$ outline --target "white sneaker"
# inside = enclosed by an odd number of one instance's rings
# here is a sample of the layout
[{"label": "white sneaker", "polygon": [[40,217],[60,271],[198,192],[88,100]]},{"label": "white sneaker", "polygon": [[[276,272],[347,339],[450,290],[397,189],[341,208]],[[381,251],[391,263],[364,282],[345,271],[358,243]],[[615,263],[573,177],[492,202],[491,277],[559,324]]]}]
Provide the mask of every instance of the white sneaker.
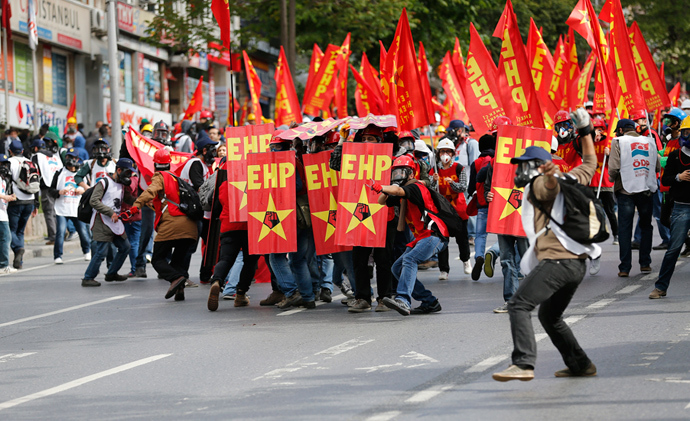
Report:
[{"label": "white sneaker", "polygon": [[91,252],[88,252],[84,254],[84,260],[86,261],[90,261],[91,259]]},{"label": "white sneaker", "polygon": [[146,261],[149,263],[151,263],[152,259],[152,255],[148,254],[146,254]]},{"label": "white sneaker", "polygon": [[55,264],[62,264],[64,263],[62,258],[58,257],[59,258],[55,258],[54,261]]},{"label": "white sneaker", "polygon": [[454,258],[456,259],[454,260],[460,260],[462,259],[458,256]]},{"label": "white sneaker", "polygon": [[471,274],[473,268],[469,260],[464,262],[463,261],[464,269],[464,273],[467,274]]},{"label": "white sneaker", "polygon": [[445,272],[441,271],[438,279],[441,280],[448,280],[449,276],[448,272]]},{"label": "white sneaker", "polygon": [[6,266],[8,267],[0,268],[0,274],[8,274],[17,272],[17,269],[14,268],[10,266]]},{"label": "white sneaker", "polygon": [[596,258],[598,259],[594,259],[591,261],[591,265],[589,271],[590,275],[597,275],[600,270],[600,258]]}]

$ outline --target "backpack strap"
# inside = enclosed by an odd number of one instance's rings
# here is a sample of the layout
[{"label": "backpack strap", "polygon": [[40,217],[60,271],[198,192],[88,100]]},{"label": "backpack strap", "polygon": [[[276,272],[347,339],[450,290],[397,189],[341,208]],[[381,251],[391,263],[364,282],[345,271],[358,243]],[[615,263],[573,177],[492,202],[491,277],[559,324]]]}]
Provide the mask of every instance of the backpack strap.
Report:
[{"label": "backpack strap", "polygon": [[[528,201],[531,197],[533,205],[543,213],[545,213],[549,217],[550,221],[543,229],[537,233],[537,237],[541,235],[542,233],[547,231],[550,229],[549,224],[551,222],[553,222],[561,228],[564,227],[552,217],[551,212],[547,212],[540,202],[536,198],[533,191],[533,186],[536,176],[530,183],[530,191]],[[556,177],[560,185],[562,178]]]}]

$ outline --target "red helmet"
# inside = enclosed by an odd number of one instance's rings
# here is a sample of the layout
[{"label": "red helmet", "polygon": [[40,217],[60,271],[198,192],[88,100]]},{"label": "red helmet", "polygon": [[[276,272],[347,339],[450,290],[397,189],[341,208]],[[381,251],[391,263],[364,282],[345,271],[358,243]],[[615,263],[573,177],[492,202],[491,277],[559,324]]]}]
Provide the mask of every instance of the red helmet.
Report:
[{"label": "red helmet", "polygon": [[567,111],[563,110],[559,110],[554,116],[554,121],[553,123],[554,125],[562,122],[571,120],[570,114]]},{"label": "red helmet", "polygon": [[368,135],[376,137],[381,141],[383,138],[383,129],[379,127],[372,124],[369,124],[362,132],[362,136]]},{"label": "red helmet", "polygon": [[164,148],[161,148],[156,151],[153,157],[153,160],[155,164],[159,164],[163,165],[170,164],[171,162],[171,156],[170,151]]},{"label": "red helmet", "polygon": [[606,125],[603,119],[598,117],[592,119],[592,123],[594,128],[601,128],[606,129]]},{"label": "red helmet", "polygon": [[414,140],[414,137],[411,131],[402,131],[398,134],[398,138],[400,139],[405,138],[413,138]]},{"label": "red helmet", "polygon": [[638,120],[639,119],[645,119],[647,116],[645,110],[636,110],[632,112],[631,111],[629,118],[630,119],[634,121]]},{"label": "red helmet", "polygon": [[408,155],[403,155],[397,158],[396,158],[394,162],[393,161],[392,169],[405,167],[410,168],[414,170],[416,166],[415,161]]},{"label": "red helmet", "polygon": [[283,130],[275,130],[272,138],[269,144],[276,144],[285,142],[289,142],[292,143],[292,140],[288,139],[284,139],[280,137],[283,132]]},{"label": "red helmet", "polygon": [[213,114],[210,111],[206,110],[202,110],[200,113],[200,118],[212,119],[213,118]]},{"label": "red helmet", "polygon": [[326,139],[324,143],[326,145],[337,143],[340,141],[340,133],[337,131],[331,131],[326,135]]},{"label": "red helmet", "polygon": [[494,120],[492,124],[491,129],[492,132],[496,132],[498,128],[498,126],[505,125],[513,125],[512,121],[509,117],[505,116],[501,116],[494,119]]}]

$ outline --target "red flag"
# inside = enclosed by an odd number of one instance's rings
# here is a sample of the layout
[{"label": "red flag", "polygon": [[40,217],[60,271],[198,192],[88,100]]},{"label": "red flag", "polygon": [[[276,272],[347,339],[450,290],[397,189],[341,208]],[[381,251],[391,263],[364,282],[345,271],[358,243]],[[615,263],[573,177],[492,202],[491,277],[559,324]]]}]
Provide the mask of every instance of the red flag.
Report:
[{"label": "red flag", "polygon": [[548,89],[548,94],[555,106],[559,109],[566,95],[566,78],[567,60],[566,47],[561,35],[558,41],[554,55],[554,70]]},{"label": "red flag", "polygon": [[228,0],[212,0],[211,9],[220,29],[220,37],[223,46],[229,50],[231,49],[231,21]]},{"label": "red flag", "polygon": [[310,213],[317,256],[321,255],[351,250],[351,247],[335,245],[335,236],[338,202],[337,204],[339,176],[338,172],[331,169],[329,162],[332,151],[325,151],[315,154],[309,154],[303,155],[307,188],[310,207]]},{"label": "red flag", "polygon": [[246,121],[248,106],[248,100],[249,99],[245,98],[242,108],[241,114],[240,116],[238,125],[241,126],[245,125]]},{"label": "red flag", "polygon": [[203,74],[200,79],[193,95],[191,99],[185,112],[184,120],[192,120],[195,113],[201,111],[203,104],[203,94],[202,90],[203,80]]},{"label": "red flag", "polygon": [[554,61],[552,56],[533,20],[531,18],[530,25],[530,29],[528,37],[527,50],[528,61],[530,65],[533,83],[538,94],[544,122],[547,128],[552,127],[553,117],[559,109],[555,104],[549,95],[549,88],[554,72]]},{"label": "red flag", "polygon": [[671,102],[671,106],[673,107],[677,107],[678,105],[680,94],[680,90],[681,86],[679,81],[669,92],[669,97]]},{"label": "red flag", "polygon": [[577,54],[576,44],[573,30],[569,27],[568,39],[566,46],[566,58],[567,64],[566,68],[565,89],[565,97],[561,104],[561,108],[564,109],[568,107],[568,102],[571,94],[570,92],[570,88],[574,81],[579,78],[581,70],[580,69]]},{"label": "red flag", "polygon": [[496,117],[506,115],[500,97],[497,83],[496,70],[493,60],[472,23],[470,23],[470,42],[467,60],[467,77],[465,91],[466,108],[475,131],[481,133],[488,131]]},{"label": "red flag", "polygon": [[337,109],[337,118],[344,118],[348,116],[347,103],[347,90],[348,70],[349,58],[351,53],[350,48],[350,33],[348,33],[338,53],[337,64],[338,72],[337,85],[335,95],[335,105]]},{"label": "red flag", "polygon": [[467,75],[467,71],[465,67],[465,63],[459,41],[459,40],[456,36],[454,48],[451,56],[453,68],[454,68],[456,76],[460,85],[460,88],[464,96],[464,92],[466,81]]},{"label": "red flag", "polygon": [[385,185],[390,184],[390,168],[392,164],[392,143],[382,144],[345,142],[342,149],[342,163],[338,193],[338,207],[336,225],[336,244],[346,246],[385,247],[385,236],[388,212],[388,208],[384,205],[378,205],[378,195],[365,185],[373,181]]},{"label": "red flag", "polygon": [[364,117],[370,113],[377,115],[381,115],[386,113],[386,109],[385,104],[375,91],[377,88],[372,87],[358,71],[350,64],[350,68],[357,82],[359,97],[358,114],[360,117]]},{"label": "red flag", "polygon": [[307,82],[305,88],[305,93],[310,90],[313,84],[324,54],[315,42],[313,47],[308,76]]},{"label": "red flag", "polygon": [[427,108],[426,113],[430,116],[432,116],[432,122],[435,122],[435,118],[431,101],[432,96],[430,86],[428,74],[429,74],[429,68],[425,50],[423,44],[420,40],[419,45],[419,56],[417,61],[419,74],[421,79],[424,103]]},{"label": "red flag", "polygon": [[627,27],[620,2],[620,0],[608,0],[612,2],[611,7],[611,15],[612,19],[610,35],[613,49],[613,56],[619,84],[625,102],[625,106],[629,112],[647,109],[639,83],[636,70]]},{"label": "red flag", "polygon": [[269,143],[274,132],[274,124],[265,124],[261,125],[252,125],[226,128],[225,134],[227,149],[227,177],[230,208],[229,213],[231,222],[242,222],[247,221],[247,155],[251,153],[261,153],[269,150]]},{"label": "red flag", "polygon": [[2,25],[6,30],[6,34],[8,45],[12,39],[11,34],[12,31],[10,23],[12,14],[10,0],[2,0],[2,18],[1,16],[2,21]]},{"label": "red flag", "polygon": [[280,53],[274,76],[276,83],[276,99],[275,126],[289,125],[293,122],[301,123],[302,119],[301,117],[300,106],[295,89],[291,73],[287,61],[283,47],[281,45]]},{"label": "red flag", "polygon": [[659,69],[659,76],[664,85],[665,86],[666,86],[665,73],[664,69],[665,65],[666,64],[662,61],[661,65]]},{"label": "red flag", "polygon": [[248,84],[249,91],[252,104],[252,112],[255,117],[255,123],[261,122],[263,117],[260,102],[260,97],[262,85],[261,81],[252,64],[245,50],[243,51],[243,55]]},{"label": "red flag", "polygon": [[449,52],[447,52],[439,68],[439,76],[443,84],[443,88],[452,107],[453,113],[452,117],[455,119],[459,119],[465,121],[469,121],[469,117],[464,103],[465,101],[463,97],[459,82],[453,66],[451,56]]},{"label": "red flag", "polygon": [[524,48],[511,1],[507,0],[503,15],[492,36],[503,39],[498,69],[498,84],[502,98],[502,102],[507,114],[519,126],[544,127],[541,111]]},{"label": "red flag", "polygon": [[406,9],[404,7],[398,23],[396,33],[392,44],[387,54],[385,66],[381,78],[382,89],[390,113],[397,116],[399,130],[411,130],[434,122],[433,115],[429,114],[430,107],[427,99],[424,98],[423,86],[417,65],[417,60],[414,43],[408,21]]},{"label": "red flag", "polygon": [[337,59],[341,48],[335,45],[329,44],[325,54],[321,61],[313,83],[310,85],[309,90],[305,90],[303,101],[303,113],[314,116],[319,115],[319,111],[327,109],[333,99],[337,76]]},{"label": "red flag", "polygon": [[596,55],[591,52],[581,72],[579,72],[578,77],[572,81],[568,89],[568,108],[573,109],[573,110],[583,106],[585,101],[587,100],[587,94],[594,66],[596,62]]},{"label": "red flag", "polygon": [[387,57],[387,51],[384,46],[382,42],[382,41],[379,40],[380,48],[380,64],[379,62],[380,71],[379,73],[383,74],[383,71]]},{"label": "red flag", "polygon": [[250,254],[264,254],[293,252],[297,250],[296,201],[295,176],[296,172],[295,155],[294,151],[253,153],[247,156],[247,201],[249,248]]},{"label": "red flag", "polygon": [[494,199],[489,205],[487,223],[487,232],[517,236],[525,236],[521,219],[523,196],[523,189],[515,187],[514,181],[516,165],[510,163],[511,157],[520,156],[528,146],[539,146],[550,152],[552,135],[552,130],[527,127],[522,127],[506,125],[502,125],[498,127],[491,191],[494,193]]},{"label": "red flag", "polygon": [[[125,135],[126,148],[146,182],[150,183],[155,170],[154,166],[153,157],[156,151],[162,147],[161,144],[143,136],[131,127]],[[176,174],[179,174],[187,160],[193,156],[193,154],[173,151],[171,153],[171,171]]]},{"label": "red flag", "polygon": [[[76,119],[76,92],[73,96],[73,99],[70,105],[70,107],[66,116],[66,120],[68,120],[72,117]],[[65,124],[65,129],[64,127],[65,134],[67,131],[67,124]]]},{"label": "red flag", "polygon": [[661,78],[651,53],[640,29],[637,23],[633,22],[629,32],[630,36],[631,45],[641,89],[644,96],[646,105],[648,110],[656,110],[660,108],[666,108],[670,106],[670,101],[666,92],[665,81]]},{"label": "red flag", "polygon": [[355,100],[357,115],[361,117],[365,116],[370,112],[370,105],[368,99],[367,94],[363,92],[362,86],[358,83],[355,90]]}]

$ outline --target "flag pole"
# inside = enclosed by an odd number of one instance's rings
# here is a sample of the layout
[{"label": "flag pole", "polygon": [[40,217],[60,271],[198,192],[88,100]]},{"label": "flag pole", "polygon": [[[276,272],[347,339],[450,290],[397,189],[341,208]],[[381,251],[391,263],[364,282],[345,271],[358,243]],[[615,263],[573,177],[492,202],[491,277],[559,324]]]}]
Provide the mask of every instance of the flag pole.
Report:
[{"label": "flag pole", "polygon": [[597,193],[596,197],[599,198],[601,189],[602,187],[603,180],[604,170],[608,156],[609,155],[604,155],[599,182]]},{"label": "flag pole", "polygon": [[33,77],[33,107],[32,118],[33,132],[35,135],[38,131],[37,123],[38,121],[37,117],[38,111],[37,107],[38,91],[38,76],[36,54],[36,45],[32,50],[32,55]]},{"label": "flag pole", "polygon": [[7,66],[8,54],[7,30],[3,25],[2,32],[2,43],[3,65],[3,73],[5,81],[5,87],[4,91],[5,101],[5,112],[6,124],[9,129],[10,126],[10,118],[9,109],[10,105],[9,88],[10,90],[9,83],[8,70]]}]

